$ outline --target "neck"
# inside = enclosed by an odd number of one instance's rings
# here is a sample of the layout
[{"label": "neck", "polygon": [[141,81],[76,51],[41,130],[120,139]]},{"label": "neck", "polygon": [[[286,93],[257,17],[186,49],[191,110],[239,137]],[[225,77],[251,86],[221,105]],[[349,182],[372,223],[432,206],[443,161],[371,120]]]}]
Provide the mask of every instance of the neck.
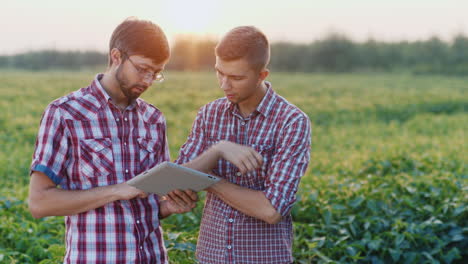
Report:
[{"label": "neck", "polygon": [[267,87],[264,81],[262,81],[257,90],[249,99],[238,103],[238,107],[241,114],[245,119],[247,117],[255,110],[262,100],[266,93],[267,89]]},{"label": "neck", "polygon": [[117,80],[116,79],[110,72],[106,72],[100,81],[101,85],[103,88],[105,90],[112,100],[113,104],[117,106],[120,110],[123,110],[130,104],[130,100],[124,95]]}]

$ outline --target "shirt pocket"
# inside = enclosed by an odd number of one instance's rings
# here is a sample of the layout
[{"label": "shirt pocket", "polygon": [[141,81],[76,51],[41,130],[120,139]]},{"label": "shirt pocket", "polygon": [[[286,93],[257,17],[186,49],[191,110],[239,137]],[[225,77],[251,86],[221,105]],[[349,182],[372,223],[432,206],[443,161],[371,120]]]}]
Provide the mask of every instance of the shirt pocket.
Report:
[{"label": "shirt pocket", "polygon": [[114,165],[114,161],[111,138],[93,138],[91,139],[80,139],[80,146],[81,155],[79,165],[80,173],[90,180],[92,186],[103,186],[116,183],[114,178],[109,176],[115,174]]},{"label": "shirt pocket", "polygon": [[139,149],[139,155],[140,171],[144,171],[153,167],[157,164],[158,164],[159,159],[158,158],[158,154],[162,152],[160,151],[161,145],[159,141],[160,140],[152,139],[142,138],[138,138],[137,141],[138,141]]}]

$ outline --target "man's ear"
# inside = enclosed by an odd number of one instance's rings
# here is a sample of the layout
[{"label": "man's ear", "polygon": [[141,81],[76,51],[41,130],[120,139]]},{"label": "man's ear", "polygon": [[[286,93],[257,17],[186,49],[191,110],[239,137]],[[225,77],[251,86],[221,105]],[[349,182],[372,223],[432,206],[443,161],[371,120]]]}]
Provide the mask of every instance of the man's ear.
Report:
[{"label": "man's ear", "polygon": [[269,74],[269,70],[265,68],[265,69],[262,70],[259,75],[259,79],[262,81],[264,81],[267,77]]},{"label": "man's ear", "polygon": [[110,53],[111,62],[111,66],[117,66],[121,64],[122,62],[122,52],[120,52],[120,50],[116,48],[113,48]]}]

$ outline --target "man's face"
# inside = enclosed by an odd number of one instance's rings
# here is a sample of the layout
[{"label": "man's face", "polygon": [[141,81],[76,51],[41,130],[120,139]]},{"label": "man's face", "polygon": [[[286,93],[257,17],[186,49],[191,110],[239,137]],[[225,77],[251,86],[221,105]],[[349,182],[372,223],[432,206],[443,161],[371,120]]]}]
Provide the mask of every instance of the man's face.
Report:
[{"label": "man's face", "polygon": [[151,59],[142,56],[136,55],[128,56],[122,56],[122,63],[119,65],[115,74],[115,77],[118,83],[123,94],[130,100],[134,100],[138,98],[142,93],[146,91],[149,86],[154,82],[155,76],[163,70],[165,63],[158,64],[154,64]]},{"label": "man's face", "polygon": [[218,80],[220,87],[224,92],[227,99],[232,102],[237,104],[247,102],[255,97],[256,93],[261,93],[259,86],[262,80],[260,77],[260,73],[251,67],[246,59],[241,59],[230,61],[225,61],[216,56],[216,63],[215,67]]}]

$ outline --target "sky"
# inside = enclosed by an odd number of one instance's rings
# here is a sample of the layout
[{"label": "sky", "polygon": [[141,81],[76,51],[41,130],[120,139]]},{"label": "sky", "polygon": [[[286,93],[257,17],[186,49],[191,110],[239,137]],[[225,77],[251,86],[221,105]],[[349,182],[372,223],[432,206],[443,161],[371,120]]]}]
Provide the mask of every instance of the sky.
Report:
[{"label": "sky", "polygon": [[171,42],[180,34],[195,34],[216,39],[234,27],[242,25],[255,25],[267,35],[271,42],[285,41],[307,43],[323,38],[331,32],[344,34],[354,41],[365,41],[370,38],[383,41],[422,40],[437,36],[446,41],[450,41],[457,34],[468,35],[468,0],[284,0],[280,1],[274,0],[194,0],[190,1],[174,0],[130,0],[88,0],[70,1],[62,0],[0,0],[0,54],[12,54],[35,50],[51,49],[66,50],[96,50],[105,52],[113,29],[127,17],[132,16],[150,20],[161,26]]}]

